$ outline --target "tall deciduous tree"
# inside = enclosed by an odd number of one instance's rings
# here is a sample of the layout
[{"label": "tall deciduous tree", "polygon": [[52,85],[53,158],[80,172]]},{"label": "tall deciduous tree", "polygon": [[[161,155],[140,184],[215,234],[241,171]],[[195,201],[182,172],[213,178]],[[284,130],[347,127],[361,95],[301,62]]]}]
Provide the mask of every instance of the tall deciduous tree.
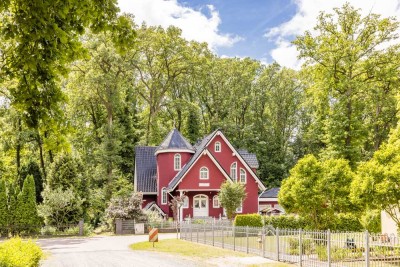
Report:
[{"label": "tall deciduous tree", "polygon": [[[394,102],[395,92],[392,88],[399,74],[397,53],[399,53],[399,46],[390,46],[384,49],[389,43],[397,38],[396,31],[400,24],[393,18],[382,18],[378,15],[372,14],[362,17],[360,12],[347,3],[341,8],[334,8],[334,14],[321,13],[315,28],[315,34],[307,31],[304,35],[298,37],[294,42],[300,52],[300,57],[306,59],[306,65],[311,68],[312,82],[307,91],[310,100],[309,104],[314,106],[314,121],[319,122],[317,129],[323,129],[321,137],[327,148],[326,153],[338,158],[342,157],[350,161],[353,166],[361,159],[370,155],[364,151],[370,140],[374,140],[375,145],[371,149],[377,149],[380,143],[387,138],[389,126],[396,123]],[[371,139],[368,133],[369,129],[374,129]],[[394,59],[397,63],[391,64]],[[371,116],[371,120],[365,119]]]},{"label": "tall deciduous tree", "polygon": [[296,213],[310,221],[313,228],[320,229],[327,229],[332,226],[333,214],[358,210],[349,202],[350,186],[354,175],[349,166],[347,161],[342,159],[331,159],[323,161],[319,161],[312,155],[307,155],[299,161],[290,172],[290,176],[282,182],[281,189],[278,196],[279,202],[285,209],[288,213]]},{"label": "tall deciduous tree", "polygon": [[375,152],[372,159],[359,165],[356,178],[352,184],[352,190],[351,195],[353,203],[361,204],[367,209],[375,208],[386,211],[396,224],[400,227],[400,193],[399,195],[400,182],[400,126],[398,126],[395,131],[393,131],[389,139],[388,143],[383,144],[379,150]]},{"label": "tall deciduous tree", "polygon": [[221,206],[226,209],[227,216],[229,219],[233,219],[237,209],[241,206],[243,202],[247,195],[244,185],[240,183],[233,183],[226,181],[221,185],[221,189],[219,193],[218,192],[218,196]]}]

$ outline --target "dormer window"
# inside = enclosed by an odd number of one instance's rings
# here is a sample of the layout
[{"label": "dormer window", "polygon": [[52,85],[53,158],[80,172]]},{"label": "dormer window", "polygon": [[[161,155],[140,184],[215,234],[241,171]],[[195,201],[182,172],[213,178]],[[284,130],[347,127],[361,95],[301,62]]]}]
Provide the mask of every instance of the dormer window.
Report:
[{"label": "dormer window", "polygon": [[230,173],[230,177],[231,177],[233,181],[237,181],[237,163],[235,162],[231,164]]},{"label": "dormer window", "polygon": [[215,144],[215,152],[221,152],[221,144],[218,140]]},{"label": "dormer window", "polygon": [[177,171],[181,170],[181,155],[179,154],[175,154],[174,159],[174,170]]},{"label": "dormer window", "polygon": [[240,183],[241,183],[245,184],[247,179],[246,175],[246,171],[244,169],[240,168]]},{"label": "dormer window", "polygon": [[200,170],[200,178],[201,180],[205,180],[209,179],[209,175],[208,168],[204,167],[203,166]]}]

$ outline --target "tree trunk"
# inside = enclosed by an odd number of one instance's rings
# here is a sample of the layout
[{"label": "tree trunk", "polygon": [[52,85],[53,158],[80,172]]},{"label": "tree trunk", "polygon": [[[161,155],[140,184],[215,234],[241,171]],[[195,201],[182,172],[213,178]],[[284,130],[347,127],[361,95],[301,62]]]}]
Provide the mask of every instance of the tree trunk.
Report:
[{"label": "tree trunk", "polygon": [[17,138],[16,155],[16,159],[17,171],[18,177],[20,173],[21,161],[21,149],[22,151],[21,137],[22,127],[21,118],[18,118],[17,125]]},{"label": "tree trunk", "polygon": [[37,130],[37,135],[36,139],[38,144],[39,149],[40,163],[43,174],[43,176],[46,180],[46,171],[44,159],[43,146],[42,138],[40,136],[39,130]]}]

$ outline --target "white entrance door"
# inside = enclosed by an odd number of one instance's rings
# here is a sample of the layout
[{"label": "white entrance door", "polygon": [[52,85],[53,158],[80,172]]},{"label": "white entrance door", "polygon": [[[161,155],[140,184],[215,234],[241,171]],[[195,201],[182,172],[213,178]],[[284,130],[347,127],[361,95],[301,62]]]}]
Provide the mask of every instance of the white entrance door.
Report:
[{"label": "white entrance door", "polygon": [[205,195],[195,195],[193,201],[193,217],[208,217],[208,197]]}]

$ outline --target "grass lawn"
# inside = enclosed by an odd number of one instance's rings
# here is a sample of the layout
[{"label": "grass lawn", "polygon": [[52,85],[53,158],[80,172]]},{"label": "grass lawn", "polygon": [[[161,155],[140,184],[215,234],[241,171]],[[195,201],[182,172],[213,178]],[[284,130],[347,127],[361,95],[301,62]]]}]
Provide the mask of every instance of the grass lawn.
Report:
[{"label": "grass lawn", "polygon": [[[239,258],[252,257],[253,255],[240,252],[236,252],[229,250],[219,248],[192,242],[176,239],[168,239],[164,240],[160,240],[157,244],[156,242],[154,249],[152,243],[146,241],[130,245],[130,248],[134,250],[143,250],[157,252],[163,252],[173,254],[177,254],[181,256],[188,257],[192,258],[196,260],[206,260],[214,263],[213,260],[223,258]],[[288,267],[293,265],[282,263],[264,263],[260,264],[245,264],[242,266],[251,267],[270,267],[274,266],[279,267]]]}]

